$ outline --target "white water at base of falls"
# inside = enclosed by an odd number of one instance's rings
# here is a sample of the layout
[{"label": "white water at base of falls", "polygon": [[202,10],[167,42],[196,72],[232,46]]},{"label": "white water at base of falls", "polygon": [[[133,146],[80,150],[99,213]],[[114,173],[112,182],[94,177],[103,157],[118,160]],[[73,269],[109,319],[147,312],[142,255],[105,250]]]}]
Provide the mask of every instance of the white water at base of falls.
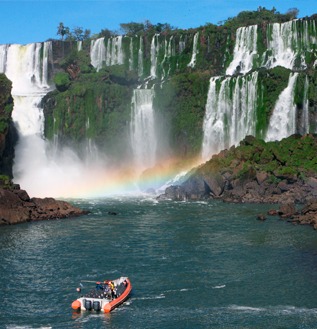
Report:
[{"label": "white water at base of falls", "polygon": [[[44,116],[40,103],[42,99],[53,87],[49,83],[48,78],[49,66],[52,60],[51,42],[22,45],[0,45],[0,72],[5,74],[12,82],[12,94],[14,101],[14,108],[12,114],[13,121],[18,131],[19,139],[15,149],[15,156],[13,170],[14,182],[20,184],[21,188],[26,189],[30,197],[59,197],[84,196],[85,188],[89,188],[89,183],[101,181],[100,174],[102,169],[100,163],[87,163],[86,159],[80,158],[75,152],[68,148],[61,148],[45,140],[43,136],[44,122]],[[92,147],[88,144],[88,148],[92,151]]]},{"label": "white water at base of falls", "polygon": [[202,160],[207,160],[213,155],[224,149],[237,144],[247,135],[255,135],[256,114],[255,114],[257,94],[257,85],[258,73],[254,71],[251,75],[224,78],[222,77],[212,77],[210,80],[205,116],[203,126]]},{"label": "white water at base of falls", "polygon": [[155,129],[155,122],[153,106],[154,90],[152,89],[134,89],[131,105],[131,118],[130,129],[131,145],[135,166],[141,171],[147,168],[154,166],[156,161],[156,155],[157,141]]},{"label": "white water at base of falls", "polygon": [[275,105],[273,112],[271,116],[269,125],[265,140],[270,141],[280,140],[283,138],[287,137],[296,132],[296,106],[294,103],[294,89],[298,75],[298,73],[291,73],[289,79],[287,87],[283,90],[278,99]]}]

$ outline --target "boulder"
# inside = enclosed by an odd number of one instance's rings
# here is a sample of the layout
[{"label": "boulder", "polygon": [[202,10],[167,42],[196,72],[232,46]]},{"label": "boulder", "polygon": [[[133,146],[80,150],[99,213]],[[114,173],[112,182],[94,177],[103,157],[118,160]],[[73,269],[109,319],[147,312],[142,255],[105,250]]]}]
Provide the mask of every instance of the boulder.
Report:
[{"label": "boulder", "polygon": [[278,215],[282,218],[291,218],[295,215],[296,211],[296,210],[294,202],[291,202],[287,203],[281,204],[278,210]]},{"label": "boulder", "polygon": [[53,219],[70,217],[71,216],[77,216],[87,214],[87,211],[78,208],[65,201],[61,201],[50,198],[34,198],[30,199],[26,190],[16,189],[11,190],[9,189],[0,188],[0,225],[7,224],[7,225],[33,221]]}]

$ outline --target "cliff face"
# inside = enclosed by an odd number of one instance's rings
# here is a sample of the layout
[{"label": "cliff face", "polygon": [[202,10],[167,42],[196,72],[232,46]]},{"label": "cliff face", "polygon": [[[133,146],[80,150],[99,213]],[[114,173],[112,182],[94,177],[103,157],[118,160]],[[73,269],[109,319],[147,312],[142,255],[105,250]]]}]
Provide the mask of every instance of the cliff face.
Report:
[{"label": "cliff face", "polygon": [[[289,107],[294,106],[296,114],[295,125],[288,134],[316,132],[317,92],[317,77],[315,68],[317,57],[317,42],[316,21],[313,17],[302,20],[285,22],[285,17],[277,17],[284,23],[264,23],[237,28],[235,20],[225,26],[210,25],[187,31],[172,31],[159,34],[149,33],[139,36],[126,36],[84,41],[80,47],[74,43],[53,42],[55,72],[63,72],[67,75],[56,77],[57,90],[47,95],[43,101],[45,116],[45,136],[50,139],[57,135],[62,143],[68,142],[78,145],[88,139],[94,141],[98,147],[113,155],[119,153],[129,157],[131,151],[127,143],[131,118],[131,101],[134,89],[154,89],[153,105],[158,127],[164,127],[163,137],[174,155],[185,157],[197,156],[207,144],[220,138],[219,147],[210,146],[204,151],[207,156],[239,142],[247,133],[266,140],[274,110],[284,90],[290,87],[290,77],[295,74],[293,98],[289,100]],[[237,127],[238,120],[248,122],[243,126]],[[217,131],[219,125],[223,125],[223,131]],[[212,108],[213,114],[207,113],[208,108]],[[208,117],[212,117],[212,122],[208,123]]]},{"label": "cliff face", "polygon": [[17,136],[15,128],[12,122],[11,115],[13,108],[13,100],[11,94],[12,83],[8,80],[4,74],[0,74],[0,173],[12,177],[12,169],[14,154],[14,147],[17,140]]}]

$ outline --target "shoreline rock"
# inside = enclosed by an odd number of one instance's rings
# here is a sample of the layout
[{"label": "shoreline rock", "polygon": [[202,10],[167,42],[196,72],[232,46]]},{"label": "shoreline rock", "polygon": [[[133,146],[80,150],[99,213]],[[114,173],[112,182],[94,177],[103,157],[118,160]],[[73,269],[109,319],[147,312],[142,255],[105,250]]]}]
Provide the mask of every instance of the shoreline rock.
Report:
[{"label": "shoreline rock", "polygon": [[53,198],[30,198],[28,194],[25,190],[20,189],[18,185],[15,185],[14,188],[6,188],[0,187],[0,225],[11,225],[21,223],[54,219],[58,219],[71,217],[75,217],[88,214],[88,212],[72,205],[65,201],[56,200]]}]

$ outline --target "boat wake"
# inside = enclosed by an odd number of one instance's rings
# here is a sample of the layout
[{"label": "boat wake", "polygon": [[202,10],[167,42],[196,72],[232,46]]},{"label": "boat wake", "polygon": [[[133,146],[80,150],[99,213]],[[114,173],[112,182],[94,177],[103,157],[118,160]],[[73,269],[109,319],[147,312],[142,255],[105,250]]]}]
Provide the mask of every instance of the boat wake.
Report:
[{"label": "boat wake", "polygon": [[317,308],[310,308],[291,306],[285,306],[281,305],[277,306],[259,307],[245,306],[234,305],[230,305],[228,310],[247,313],[260,313],[258,312],[269,313],[273,315],[276,314],[282,315],[280,314],[289,315],[304,314],[317,315]]}]

